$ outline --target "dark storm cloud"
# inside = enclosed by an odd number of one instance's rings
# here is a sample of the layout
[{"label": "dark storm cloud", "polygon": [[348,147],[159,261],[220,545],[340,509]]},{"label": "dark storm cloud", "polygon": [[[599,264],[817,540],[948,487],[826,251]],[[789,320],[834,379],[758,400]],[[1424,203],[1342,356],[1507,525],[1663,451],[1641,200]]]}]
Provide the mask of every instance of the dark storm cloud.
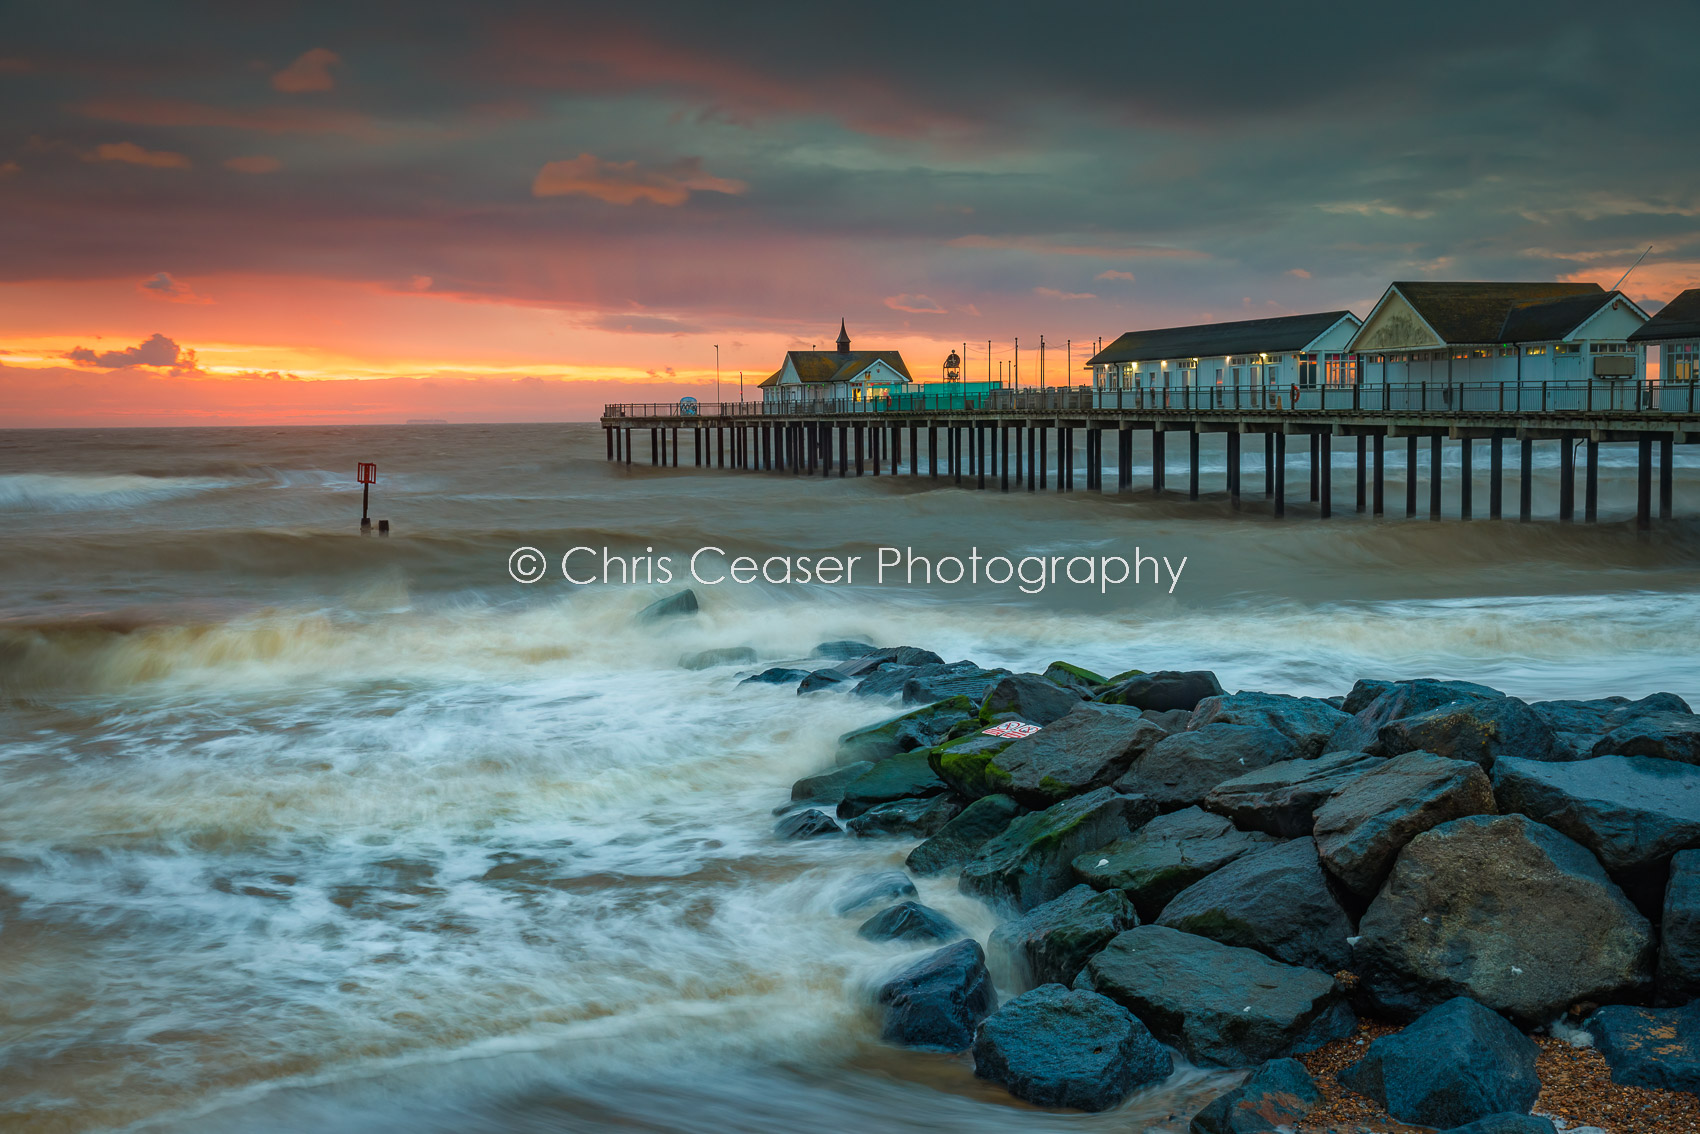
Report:
[{"label": "dark storm cloud", "polygon": [[[588,308],[633,331],[752,312],[780,321],[850,295],[867,321],[1061,302],[1103,313],[1321,307],[1365,300],[1392,276],[1549,277],[1625,264],[1651,243],[1650,266],[1700,263],[1700,161],[1690,105],[1696,6],[1445,4],[1378,9],[1332,5],[711,5],[344,6],[35,6],[17,18],[0,89],[0,161],[19,166],[0,186],[4,279],[131,277],[167,259],[185,276],[227,271],[294,273],[387,282],[430,276],[433,290]],[[187,163],[168,171],[77,158],[119,141]],[[263,148],[267,176],[242,173]]]},{"label": "dark storm cloud", "polygon": [[80,364],[111,369],[133,366],[140,366],[178,369],[195,367],[195,352],[182,349],[175,341],[157,332],[139,344],[122,350],[100,352],[80,347],[65,353],[65,358]]}]

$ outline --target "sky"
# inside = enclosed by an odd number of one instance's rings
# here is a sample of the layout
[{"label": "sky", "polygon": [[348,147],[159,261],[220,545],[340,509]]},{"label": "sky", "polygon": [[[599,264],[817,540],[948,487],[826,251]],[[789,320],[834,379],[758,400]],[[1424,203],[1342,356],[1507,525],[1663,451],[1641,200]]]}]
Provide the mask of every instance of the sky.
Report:
[{"label": "sky", "polygon": [[1009,377],[1019,339],[1021,379],[1056,384],[1101,341],[1131,329],[1346,308],[1364,316],[1392,279],[1573,279],[1611,286],[1650,245],[1624,289],[1650,311],[1700,279],[1700,4],[1436,3],[1426,5],[866,2],[853,5],[654,3],[59,3],[12,6],[0,37],[0,426],[594,420],[605,402],[714,398],[749,391],[792,350],[831,344],[843,317],[857,348],[899,349],[919,379],[967,342],[969,376]]}]

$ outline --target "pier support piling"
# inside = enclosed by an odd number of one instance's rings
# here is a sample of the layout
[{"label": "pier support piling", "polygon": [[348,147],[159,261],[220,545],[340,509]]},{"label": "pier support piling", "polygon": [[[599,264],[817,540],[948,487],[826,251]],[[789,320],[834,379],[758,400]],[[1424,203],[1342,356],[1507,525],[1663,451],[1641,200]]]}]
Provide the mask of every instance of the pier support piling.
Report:
[{"label": "pier support piling", "polygon": [[1368,437],[1360,433],[1357,438],[1356,473],[1356,511],[1361,514],[1367,510],[1368,502],[1367,479],[1367,459]]},{"label": "pier support piling", "polygon": [[1649,532],[1651,525],[1652,486],[1652,434],[1642,434],[1638,440],[1637,483],[1637,504],[1636,525],[1638,532]]},{"label": "pier support piling", "polygon": [[1310,500],[1314,503],[1320,501],[1320,474],[1319,470],[1321,447],[1321,436],[1314,432],[1309,435],[1310,447]]},{"label": "pier support piling", "polygon": [[1413,518],[1417,515],[1419,438],[1413,434],[1407,437],[1406,472],[1406,518]]},{"label": "pier support piling", "polygon": [[1590,435],[1585,445],[1584,500],[1584,522],[1589,523],[1597,523],[1599,442]]},{"label": "pier support piling", "polygon": [[1567,432],[1561,436],[1560,447],[1559,520],[1567,523],[1574,521],[1575,491],[1575,476],[1574,461],[1575,447],[1573,435]]},{"label": "pier support piling", "polygon": [[1325,519],[1331,517],[1332,479],[1332,436],[1325,433],[1312,435],[1316,438],[1315,451],[1320,459],[1312,472],[1319,486],[1319,517]]},{"label": "pier support piling", "polygon": [[1519,522],[1529,522],[1532,517],[1532,459],[1533,441],[1529,437],[1521,440],[1520,463],[1519,508]]},{"label": "pier support piling", "polygon": [[1286,435],[1282,433],[1273,433],[1274,443],[1273,475],[1274,479],[1273,495],[1274,501],[1274,512],[1276,516],[1284,516],[1286,495],[1285,475],[1286,453]]},{"label": "pier support piling", "polygon": [[1373,490],[1372,499],[1373,515],[1380,516],[1384,514],[1385,463],[1384,447],[1385,443],[1385,435],[1378,433],[1372,437],[1373,451]]},{"label": "pier support piling", "polygon": [[1199,497],[1200,477],[1200,451],[1201,435],[1195,427],[1189,434],[1189,500],[1195,500]]},{"label": "pier support piling", "polygon": [[1659,436],[1659,520],[1668,520],[1672,518],[1673,494],[1673,437],[1669,432]]},{"label": "pier support piling", "polygon": [[1154,493],[1162,493],[1165,489],[1166,459],[1166,434],[1160,429],[1154,429],[1152,439],[1153,462],[1152,467],[1152,481]]},{"label": "pier support piling", "polygon": [[1490,438],[1490,471],[1489,500],[1490,518],[1496,520],[1502,518],[1503,486],[1503,438],[1497,429]]},{"label": "pier support piling", "polygon": [[1466,435],[1460,439],[1461,467],[1460,494],[1460,517],[1464,520],[1472,519],[1473,503],[1472,459],[1472,440]]},{"label": "pier support piling", "polygon": [[1265,432],[1264,437],[1264,494],[1266,498],[1273,498],[1276,493],[1275,467],[1276,459],[1276,434],[1272,432]]},{"label": "pier support piling", "polygon": [[1238,510],[1240,503],[1240,434],[1236,431],[1231,431],[1226,434],[1227,466],[1227,486],[1232,508]]},{"label": "pier support piling", "polygon": [[1442,514],[1443,467],[1443,450],[1444,438],[1436,432],[1431,439],[1431,455],[1430,459],[1431,475],[1429,490],[1429,511],[1431,520],[1439,520]]}]

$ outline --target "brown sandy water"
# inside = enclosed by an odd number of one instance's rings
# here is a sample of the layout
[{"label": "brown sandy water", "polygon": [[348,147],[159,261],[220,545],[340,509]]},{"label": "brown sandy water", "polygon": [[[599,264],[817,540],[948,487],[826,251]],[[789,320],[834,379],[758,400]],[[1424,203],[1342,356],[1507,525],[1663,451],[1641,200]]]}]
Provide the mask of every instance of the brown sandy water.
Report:
[{"label": "brown sandy water", "polygon": [[[26,432],[0,441],[0,1130],[789,1130],[827,1120],[840,1129],[1171,1129],[1225,1078],[1191,1070],[1102,1117],[1037,1112],[974,1080],[967,1060],[882,1049],[864,991],[914,953],[863,942],[830,907],[855,873],[900,864],[907,843],[777,843],[770,813],[795,779],[828,761],[836,733],[891,713],[893,705],[737,683],[740,669],[680,670],[683,653],[750,644],[768,665],[800,657],[821,640],[854,636],[1022,669],[1064,658],[1100,669],[1210,666],[1228,687],[1337,694],[1359,676],[1445,675],[1480,680],[1528,698],[1672,692],[1700,698],[1694,466],[1677,468],[1678,519],[1643,542],[1629,528],[1634,470],[1607,458],[1601,526],[1375,520],[1349,515],[1351,477],[1337,456],[1336,519],[1270,518],[1254,491],[1238,516],[1222,500],[980,492],[892,476],[856,481],[610,466],[590,425]],[[884,545],[931,555],[1186,557],[1176,585],[1050,585],[1035,595],[1011,585],[698,585],[704,614],[684,623],[637,625],[631,612],[674,585],[574,587],[559,576],[559,555],[577,545],[684,560],[702,545],[753,556],[860,555],[871,565]],[[356,535],[355,460],[379,462],[373,512],[396,525],[389,541]],[[921,893],[983,939],[993,919],[942,880]],[[508,577],[508,555],[520,544],[550,553],[552,577],[525,587]],[[1551,468],[1535,484],[1537,511],[1555,508]],[[1206,448],[1206,486],[1220,485],[1221,452]],[[1261,490],[1260,461],[1247,457],[1246,485]]]}]

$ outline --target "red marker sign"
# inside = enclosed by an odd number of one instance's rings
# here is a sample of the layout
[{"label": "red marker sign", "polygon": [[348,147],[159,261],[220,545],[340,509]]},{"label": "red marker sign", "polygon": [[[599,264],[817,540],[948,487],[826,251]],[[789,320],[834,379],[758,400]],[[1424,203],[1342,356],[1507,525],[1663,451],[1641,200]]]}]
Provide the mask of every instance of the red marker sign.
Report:
[{"label": "red marker sign", "polygon": [[357,482],[363,484],[373,484],[377,482],[376,464],[372,463],[359,462],[357,466]]},{"label": "red marker sign", "polygon": [[983,734],[1000,738],[1021,739],[1032,735],[1041,730],[1041,726],[1020,722],[1011,721],[1001,723],[990,728],[983,730]]}]

